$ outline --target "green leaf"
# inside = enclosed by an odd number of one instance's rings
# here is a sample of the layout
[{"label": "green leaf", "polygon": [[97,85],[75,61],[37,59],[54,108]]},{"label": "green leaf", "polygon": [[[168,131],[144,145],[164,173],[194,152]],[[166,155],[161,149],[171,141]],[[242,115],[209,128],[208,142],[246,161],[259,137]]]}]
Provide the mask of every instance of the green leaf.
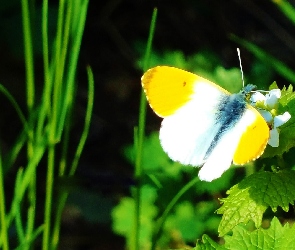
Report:
[{"label": "green leaf", "polygon": [[[179,177],[179,172],[183,169],[181,164],[171,161],[168,156],[163,150],[160,143],[159,136],[159,132],[154,132],[145,138],[143,147],[142,164],[144,171],[148,174],[152,174],[156,172],[163,172],[171,176],[175,177]],[[130,162],[134,164],[135,151],[133,145],[129,145],[124,148],[124,155]]]},{"label": "green leaf", "polygon": [[204,227],[205,226],[201,219],[203,218],[198,216],[197,215],[195,209],[191,203],[187,201],[185,201],[176,206],[174,214],[169,215],[165,223],[165,230],[170,231],[172,231],[176,230],[181,232],[182,238],[186,241],[193,241],[197,238],[203,233]]},{"label": "green leaf", "polygon": [[178,231],[186,242],[188,241],[193,242],[197,238],[198,238],[205,232],[211,231],[215,236],[217,227],[221,219],[216,216],[212,214],[216,208],[216,203],[212,201],[207,201],[199,202],[196,206],[188,201],[184,201],[175,207],[175,212],[168,216],[165,223],[164,228],[167,233],[167,235],[171,235],[171,231],[172,232]]},{"label": "green leaf", "polygon": [[[143,245],[150,244],[151,239],[153,230],[154,220],[158,212],[157,208],[154,204],[157,197],[156,190],[150,186],[146,185],[141,188],[142,196],[141,212],[140,225],[140,232],[139,236],[140,244]],[[134,222],[134,218],[135,202],[133,198],[128,197],[124,197],[117,206],[113,209],[112,213],[113,223],[113,228],[114,232],[123,236],[127,239],[129,243],[134,233],[133,231],[134,227],[133,222]]]},{"label": "green leaf", "polygon": [[281,98],[279,100],[280,104],[284,107],[292,100],[295,98],[295,95],[293,91],[293,86],[291,85],[290,84],[288,88],[285,87],[285,85],[281,91]]},{"label": "green leaf", "polygon": [[[149,60],[149,68],[154,67],[160,65],[167,65],[185,69],[187,64],[187,62],[184,53],[181,51],[176,51],[178,50],[174,51],[165,51],[161,53],[154,53],[156,52],[151,53]],[[137,61],[136,66],[142,69],[143,68],[144,58],[141,58]],[[136,48],[139,52],[139,53],[143,55],[144,54],[142,51],[143,47],[140,42],[136,44]]]},{"label": "green leaf", "polygon": [[206,192],[210,194],[214,194],[219,192],[227,190],[230,186],[231,180],[232,180],[235,173],[235,169],[232,167],[223,173],[221,177],[216,179],[211,182],[202,181],[197,184],[196,186],[196,190],[197,194],[202,194]]},{"label": "green leaf", "polygon": [[202,237],[202,242],[198,241],[196,247],[192,250],[223,250],[228,249],[218,244],[207,235],[205,233]]},{"label": "green leaf", "polygon": [[[262,157],[263,158],[269,158],[277,156],[280,156],[287,151],[295,146],[295,94],[293,91],[293,87],[290,85],[288,88],[284,87],[281,91],[281,97],[279,100],[279,114],[283,114],[286,110],[290,113],[291,117],[291,119],[282,126],[280,128],[280,136],[279,147],[274,147],[268,146],[265,151]],[[272,83],[271,88],[274,86]]]},{"label": "green leaf", "polygon": [[219,66],[215,68],[214,74],[216,83],[217,83],[222,87],[226,89],[230,92],[232,93],[236,93],[240,91],[242,89],[243,85],[242,81],[241,72],[239,68],[234,68],[226,69],[220,66]]},{"label": "green leaf", "polygon": [[246,178],[241,182],[233,187],[227,192],[230,195],[220,201],[224,204],[217,211],[218,214],[223,214],[221,222],[218,229],[220,236],[224,235],[240,223],[247,223],[251,220],[254,222],[256,227],[260,227],[263,214],[269,206],[275,212],[280,205],[284,211],[288,211],[289,207],[289,204],[294,204],[295,196],[295,171],[290,170],[288,171],[280,171],[275,173],[262,171],[254,174]]},{"label": "green leaf", "polygon": [[224,237],[225,241],[225,245],[224,246],[228,249],[235,250],[247,250],[262,249],[260,250],[268,249],[277,250],[294,249],[295,239],[294,234],[295,236],[295,226],[291,227],[287,222],[283,227],[275,216],[271,222],[271,226],[267,229],[260,228],[251,232],[247,230],[243,227],[239,225],[233,229],[233,233],[232,236],[228,236],[228,235]]},{"label": "green leaf", "polygon": [[[160,144],[159,138],[159,134],[156,132],[152,132],[149,136],[145,138],[144,143],[143,149],[142,164],[144,170],[145,168],[145,171],[149,171],[156,170],[160,169],[163,165],[167,165],[169,159],[168,157],[163,150]],[[134,147],[133,145],[129,145],[124,148],[124,153],[127,159],[132,163],[134,163],[135,159],[135,152]]]}]

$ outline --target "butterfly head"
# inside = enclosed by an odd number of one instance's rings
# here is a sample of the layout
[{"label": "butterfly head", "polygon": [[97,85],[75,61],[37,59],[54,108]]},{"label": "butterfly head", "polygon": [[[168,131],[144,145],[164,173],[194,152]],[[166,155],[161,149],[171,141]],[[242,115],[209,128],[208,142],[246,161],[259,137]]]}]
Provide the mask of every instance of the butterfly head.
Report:
[{"label": "butterfly head", "polygon": [[257,88],[257,86],[252,84],[249,84],[244,87],[243,88],[240,92],[240,94],[241,94],[247,98],[245,99],[249,99],[251,95],[251,92],[254,92]]}]

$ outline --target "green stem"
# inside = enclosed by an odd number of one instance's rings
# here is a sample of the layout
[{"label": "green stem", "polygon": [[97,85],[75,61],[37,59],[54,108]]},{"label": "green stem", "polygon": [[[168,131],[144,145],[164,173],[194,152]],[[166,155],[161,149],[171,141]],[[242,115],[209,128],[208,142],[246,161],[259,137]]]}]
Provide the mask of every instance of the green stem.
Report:
[{"label": "green stem", "polygon": [[66,203],[68,195],[68,192],[62,192],[59,199],[58,200],[57,208],[55,216],[55,220],[53,228],[52,238],[51,243],[52,241],[52,250],[53,250],[57,249],[60,237],[60,228],[62,215],[63,209]]},{"label": "green stem", "polygon": [[[147,104],[145,95],[142,90],[140,100],[140,106],[139,121],[138,132],[135,145],[136,145],[136,149],[135,172],[135,178],[137,181],[137,186],[134,191],[135,204],[134,229],[134,234],[132,234],[131,242],[130,248],[136,250],[140,249],[139,243],[140,221],[141,196],[142,174],[143,173],[141,161],[142,161],[142,156],[144,137],[145,132],[146,112],[146,108]],[[147,47],[145,55],[145,59],[144,66],[143,70],[146,71],[148,67],[149,59],[151,52],[152,42],[154,34],[156,22],[157,14],[157,9],[154,9],[151,22]]]},{"label": "green stem", "polygon": [[42,36],[43,54],[44,71],[45,83],[45,87],[50,81],[50,77],[49,79],[50,74],[49,67],[49,61],[48,34],[48,0],[43,0],[42,11]]},{"label": "green stem", "polygon": [[0,83],[0,92],[2,92],[10,102],[12,106],[13,106],[19,117],[27,134],[29,135],[29,132],[28,123],[20,107],[17,102],[7,89],[2,85]]},{"label": "green stem", "polygon": [[64,70],[61,60],[61,50],[63,41],[62,36],[64,17],[65,0],[60,0],[59,4],[59,8],[57,26],[57,31],[55,43],[55,61],[56,63],[54,72],[55,72],[52,107],[52,111],[50,115],[50,124],[49,143],[47,168],[46,187],[45,207],[44,216],[44,222],[43,243],[42,241],[43,250],[47,250],[51,249],[51,221],[53,190],[54,177],[55,145],[57,139],[56,136],[57,125],[60,112],[60,103],[62,96],[62,81],[61,77],[63,74]]},{"label": "green stem", "polygon": [[9,249],[8,230],[6,218],[5,201],[4,180],[3,182],[2,160],[1,153],[0,151],[0,212],[1,230],[1,237],[3,250],[9,250]]},{"label": "green stem", "polygon": [[[29,206],[27,214],[27,221],[26,240],[27,240],[31,239],[34,231],[35,218],[36,206],[36,176],[34,173],[31,177],[31,179],[28,190],[28,194]],[[24,249],[29,249],[31,248],[27,245]]]},{"label": "green stem", "polygon": [[50,245],[50,239],[51,219],[52,199],[52,193],[54,177],[54,168],[55,150],[55,146],[56,145],[52,144],[49,146],[48,157],[48,165],[46,181],[46,193],[45,204],[44,223],[44,227],[42,247],[43,250],[47,250],[51,249],[49,243]]},{"label": "green stem", "polygon": [[248,165],[245,167],[245,176],[247,177],[253,174],[254,172],[255,174],[255,165],[252,163]]},{"label": "green stem", "polygon": [[63,40],[62,34],[64,18],[65,0],[60,0],[59,2],[57,28],[57,32],[55,42],[55,67],[54,71],[55,75],[54,79],[52,103],[52,112],[50,118],[51,119],[50,124],[51,128],[50,139],[50,143],[55,143],[60,137],[57,138],[56,133],[57,135],[57,128],[58,120],[60,116],[61,103],[60,103],[63,97],[62,96],[62,77],[64,70],[64,68],[61,61],[61,51]]},{"label": "green stem", "polygon": [[34,82],[34,64],[33,60],[34,60],[33,54],[32,37],[30,21],[30,17],[28,0],[22,0],[22,19],[23,23],[24,39],[24,47],[25,59],[26,67],[27,97],[27,101],[28,111],[30,114],[32,110],[34,105],[34,95],[35,91]]},{"label": "green stem", "polygon": [[11,206],[11,209],[7,217],[7,225],[10,225],[15,217],[15,215],[17,211],[17,206],[19,206],[19,201],[22,200],[30,183],[32,176],[36,173],[36,169],[40,161],[44,154],[45,150],[45,144],[43,141],[36,144],[34,153],[33,158],[31,158],[26,167],[22,176],[22,179],[18,189],[17,188],[17,193],[13,198]]},{"label": "green stem", "polygon": [[[90,68],[91,67],[87,67],[88,79],[88,100],[85,118],[84,126],[81,138],[78,145],[73,161],[71,165],[71,168],[69,172],[69,176],[73,176],[75,172],[83,149],[89,132],[90,124],[92,115],[94,99],[94,81],[93,74]],[[52,244],[52,250],[54,250],[57,248],[59,240],[60,226],[62,212],[68,196],[68,192],[62,192],[58,203],[56,212],[55,217],[55,221],[53,229]],[[63,175],[64,174],[64,170],[62,168],[60,173]]]},{"label": "green stem", "polygon": [[[68,106],[68,114],[66,118],[67,120],[64,131],[63,138],[63,143],[61,153],[61,160],[59,166],[59,176],[63,176],[65,172],[67,161],[66,163],[68,148],[70,136],[71,120],[73,106],[73,102],[70,102]],[[67,10],[65,26],[65,29],[63,41],[63,47],[61,55],[62,67],[64,67],[67,55],[67,51],[68,46],[70,26],[72,18],[71,17],[73,11],[72,9],[73,5],[70,1],[67,6],[68,6]],[[62,79],[62,74],[61,77]],[[72,98],[71,101],[73,100]]]},{"label": "green stem", "polygon": [[39,119],[37,120],[36,133],[37,140],[41,140],[39,139],[43,136],[44,130],[44,126],[46,118],[50,116],[51,101],[52,83],[52,78],[50,70],[49,55],[48,32],[48,0],[43,0],[42,11],[42,35],[43,55],[44,77],[44,87],[42,95],[42,101],[39,114]]},{"label": "green stem", "polygon": [[78,166],[78,162],[82,153],[89,131],[91,120],[93,108],[94,98],[94,80],[92,71],[90,67],[87,67],[88,81],[88,99],[86,113],[84,122],[84,126],[82,134],[78,145],[75,154],[73,161],[71,165],[71,168],[69,172],[69,176],[75,175],[74,174]]},{"label": "green stem", "polygon": [[154,235],[154,239],[153,240],[151,249],[154,250],[156,249],[156,244],[159,237],[162,231],[162,229],[168,215],[171,211],[180,198],[192,187],[198,182],[200,181],[198,176],[197,176],[185,185],[174,197],[170,202],[166,208],[162,215],[158,220],[156,224]]},{"label": "green stem", "polygon": [[16,211],[15,216],[15,222],[16,230],[20,244],[25,241],[25,237],[21,215],[21,199],[19,199],[18,194],[18,192],[23,175],[23,168],[20,168],[17,173],[16,177],[14,194],[14,198],[18,200],[19,201],[14,204],[16,205],[15,208]]},{"label": "green stem", "polygon": [[73,22],[78,26],[73,27],[74,36],[72,36],[73,40],[72,43],[71,52],[69,55],[67,76],[65,82],[64,99],[62,103],[59,122],[57,130],[57,138],[60,138],[63,130],[65,118],[67,114],[67,109],[68,105],[72,102],[73,95],[73,91],[75,79],[78,59],[83,33],[86,19],[89,0],[84,0],[81,4],[79,8],[80,12],[79,13],[79,19],[77,22]]},{"label": "green stem", "polygon": [[[29,10],[29,4],[27,0],[22,0],[22,11],[24,39],[24,46],[26,69],[26,75],[27,97],[27,106],[29,115],[33,113],[35,94],[34,71],[34,63],[33,48],[31,26],[30,20],[31,16]],[[33,175],[30,182],[28,196],[29,202],[30,204],[28,210],[27,230],[26,235],[27,238],[30,238],[34,228],[35,212],[36,198],[35,175]],[[29,128],[29,136],[27,145],[27,149],[28,161],[32,158],[34,151],[33,141],[34,135],[34,131],[30,125]]]}]

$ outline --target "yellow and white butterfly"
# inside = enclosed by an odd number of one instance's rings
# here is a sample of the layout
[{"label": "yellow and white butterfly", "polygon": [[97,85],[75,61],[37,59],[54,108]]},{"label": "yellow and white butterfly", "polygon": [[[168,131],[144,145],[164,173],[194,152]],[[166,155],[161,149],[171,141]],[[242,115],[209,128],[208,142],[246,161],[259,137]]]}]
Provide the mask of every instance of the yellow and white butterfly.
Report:
[{"label": "yellow and white butterfly", "polygon": [[201,180],[210,181],[219,177],[229,168],[231,164],[242,165],[259,158],[264,151],[270,136],[270,130],[268,125],[259,112],[246,101],[246,97],[251,93],[253,84],[246,86],[240,93],[232,94],[210,81],[192,73],[177,68],[165,66],[157,66],[147,71],[142,77],[142,84],[149,103],[151,107],[158,116],[164,118],[160,130],[160,138],[161,144],[164,150],[172,160],[177,161],[185,165],[200,166],[199,177]]}]

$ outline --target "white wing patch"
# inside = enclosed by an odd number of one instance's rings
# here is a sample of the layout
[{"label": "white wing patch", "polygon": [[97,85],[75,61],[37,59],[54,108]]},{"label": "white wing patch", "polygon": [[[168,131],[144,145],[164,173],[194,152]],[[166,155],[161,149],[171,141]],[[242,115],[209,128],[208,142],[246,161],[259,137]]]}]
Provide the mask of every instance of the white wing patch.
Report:
[{"label": "white wing patch", "polygon": [[240,139],[242,135],[245,131],[247,127],[255,121],[255,114],[251,109],[247,109],[243,115],[236,125],[229,130],[225,133],[223,135],[203,166],[199,172],[199,177],[201,180],[210,181],[220,177],[230,166],[232,162],[235,151],[239,143]]},{"label": "white wing patch", "polygon": [[160,140],[164,150],[172,160],[177,161],[186,165],[199,166],[205,163],[204,158],[213,140],[220,128],[216,122],[216,116],[218,105],[221,97],[228,95],[217,88],[207,83],[197,83],[195,89],[195,93],[191,100],[178,110],[172,115],[164,118],[160,131]]}]

